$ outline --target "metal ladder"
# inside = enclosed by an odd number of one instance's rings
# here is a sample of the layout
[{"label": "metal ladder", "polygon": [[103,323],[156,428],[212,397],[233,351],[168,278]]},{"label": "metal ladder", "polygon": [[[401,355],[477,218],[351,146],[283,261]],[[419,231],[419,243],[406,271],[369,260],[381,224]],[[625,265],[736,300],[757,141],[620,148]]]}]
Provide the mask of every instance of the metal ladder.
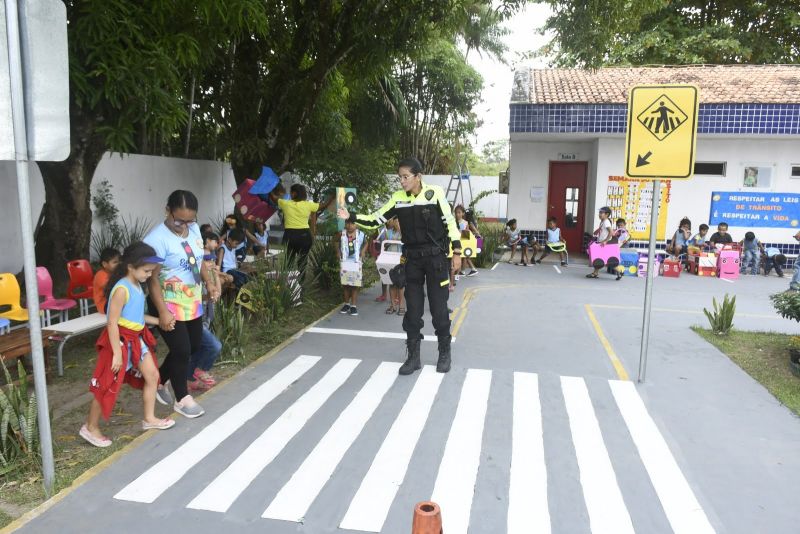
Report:
[{"label": "metal ladder", "polygon": [[[448,202],[453,208],[457,205],[462,205],[465,209],[469,209],[469,203],[473,198],[469,170],[467,164],[467,159],[468,155],[465,153],[462,155],[457,155],[455,163],[455,172],[451,175],[445,195]],[[464,187],[461,182],[466,180],[467,184],[468,200],[466,200]],[[458,201],[460,196],[460,203]]]}]

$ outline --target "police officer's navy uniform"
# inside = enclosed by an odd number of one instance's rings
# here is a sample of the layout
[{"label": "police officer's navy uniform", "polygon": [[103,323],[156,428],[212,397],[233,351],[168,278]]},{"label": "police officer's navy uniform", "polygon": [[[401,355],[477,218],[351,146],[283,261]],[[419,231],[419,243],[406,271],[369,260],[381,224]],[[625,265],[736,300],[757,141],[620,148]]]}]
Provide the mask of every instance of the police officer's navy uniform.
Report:
[{"label": "police officer's navy uniform", "polygon": [[447,372],[450,367],[450,321],[448,307],[450,262],[447,256],[451,243],[454,250],[461,249],[460,234],[442,188],[437,186],[421,183],[421,192],[415,196],[402,190],[395,192],[387,203],[371,215],[350,214],[350,221],[367,230],[376,229],[393,217],[397,217],[401,228],[406,276],[405,296],[407,308],[403,321],[403,328],[407,334],[408,359],[400,370],[400,374],[409,374],[421,367],[419,351],[423,323],[424,295],[426,285],[433,325],[439,342],[439,360],[437,366],[438,372]]}]

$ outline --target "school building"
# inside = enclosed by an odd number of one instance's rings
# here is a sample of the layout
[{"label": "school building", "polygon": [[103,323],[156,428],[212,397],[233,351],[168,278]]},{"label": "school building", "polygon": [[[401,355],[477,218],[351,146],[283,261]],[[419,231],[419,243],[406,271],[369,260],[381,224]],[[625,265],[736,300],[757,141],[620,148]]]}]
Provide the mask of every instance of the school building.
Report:
[{"label": "school building", "polygon": [[712,233],[719,222],[727,221],[734,240],[739,241],[750,230],[765,244],[775,244],[786,254],[797,255],[800,246],[792,237],[800,228],[800,65],[689,66],[630,68],[605,68],[594,70],[560,69],[528,69],[516,72],[510,107],[510,163],[507,217],[517,219],[520,229],[542,240],[548,216],[555,216],[571,251],[580,251],[598,222],[597,210],[604,205],[613,208],[613,218],[626,218],[635,245],[644,246],[649,236],[652,182],[624,178],[628,90],[635,85],[689,83],[699,87],[699,118],[694,176],[687,180],[663,180],[661,209],[657,233],[661,249],[672,236],[681,218],[690,217],[694,233],[702,222],[710,225]]}]

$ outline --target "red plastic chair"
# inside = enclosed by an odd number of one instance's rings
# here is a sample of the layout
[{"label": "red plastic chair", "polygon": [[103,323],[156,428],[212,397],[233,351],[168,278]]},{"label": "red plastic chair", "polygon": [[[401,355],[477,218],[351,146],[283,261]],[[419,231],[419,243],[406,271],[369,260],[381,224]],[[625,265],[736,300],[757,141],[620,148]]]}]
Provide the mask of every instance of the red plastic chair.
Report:
[{"label": "red plastic chair", "polygon": [[59,311],[59,322],[63,322],[68,319],[68,310],[74,308],[77,304],[76,300],[68,299],[56,299],[53,295],[53,285],[51,276],[46,268],[41,266],[36,268],[37,281],[39,297],[45,297],[40,303],[40,309],[44,311],[45,315],[45,326],[51,326],[51,311]]},{"label": "red plastic chair", "polygon": [[67,268],[69,276],[69,282],[67,290],[67,298],[79,300],[81,317],[89,313],[89,304],[93,296],[93,281],[94,273],[88,260],[81,259],[67,262]]}]

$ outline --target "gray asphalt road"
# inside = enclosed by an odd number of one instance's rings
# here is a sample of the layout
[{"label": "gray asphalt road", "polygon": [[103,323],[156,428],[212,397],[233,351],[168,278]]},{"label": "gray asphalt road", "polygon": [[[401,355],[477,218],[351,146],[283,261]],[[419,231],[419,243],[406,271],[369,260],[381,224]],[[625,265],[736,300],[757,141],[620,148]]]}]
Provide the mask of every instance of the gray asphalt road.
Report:
[{"label": "gray asphalt road", "polygon": [[[800,472],[800,422],[759,385],[687,327],[705,322],[701,309],[727,292],[738,295],[738,328],[797,332],[797,325],[775,317],[767,296],[786,287],[786,280],[748,276],[732,283],[689,276],[657,280],[647,382],[636,384],[644,280],[635,278],[586,280],[586,267],[542,265],[525,268],[503,264],[460,282],[453,299],[455,336],[453,372],[442,376],[429,367],[411,377],[396,376],[403,354],[399,317],[383,315],[384,305],[373,302],[377,288],[365,293],[358,318],[334,314],[273,357],[249,369],[205,400],[206,415],[153,436],[21,529],[25,532],[103,532],[107,531],[320,533],[339,532],[409,533],[413,503],[432,498],[441,504],[446,534],[519,532],[554,533],[797,533],[794,491]],[[435,342],[423,342],[424,363],[435,364]]]}]

